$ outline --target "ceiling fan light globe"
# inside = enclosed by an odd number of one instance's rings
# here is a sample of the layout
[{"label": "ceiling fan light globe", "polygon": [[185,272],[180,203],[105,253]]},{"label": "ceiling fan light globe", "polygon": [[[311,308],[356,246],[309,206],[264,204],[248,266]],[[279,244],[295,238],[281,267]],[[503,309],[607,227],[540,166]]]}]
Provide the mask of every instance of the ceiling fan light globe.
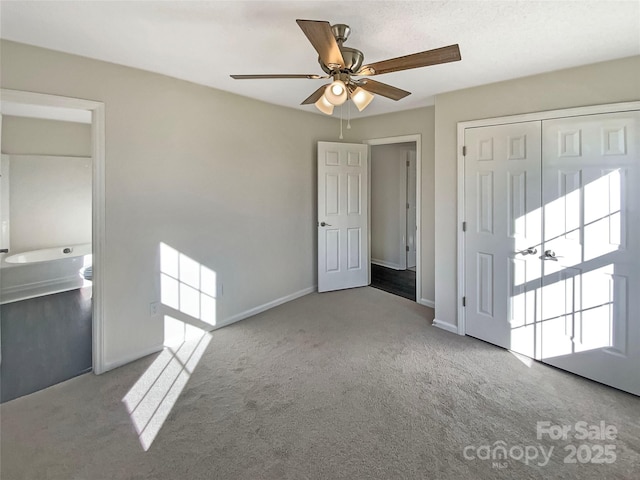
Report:
[{"label": "ceiling fan light globe", "polygon": [[347,100],[348,96],[346,86],[344,82],[340,80],[336,80],[326,87],[324,96],[328,102],[334,106],[338,106],[343,104]]},{"label": "ceiling fan light globe", "polygon": [[374,95],[358,86],[353,92],[351,96],[352,99],[359,111],[362,111],[370,104],[374,97]]},{"label": "ceiling fan light globe", "polygon": [[325,97],[323,94],[314,104],[319,111],[328,115],[332,115],[334,109],[334,105],[329,102]]}]

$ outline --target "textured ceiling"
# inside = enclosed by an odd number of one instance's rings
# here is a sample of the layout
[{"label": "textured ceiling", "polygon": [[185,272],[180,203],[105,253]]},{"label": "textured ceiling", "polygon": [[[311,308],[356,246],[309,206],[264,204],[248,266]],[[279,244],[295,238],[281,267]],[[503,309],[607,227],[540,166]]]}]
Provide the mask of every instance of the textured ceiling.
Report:
[{"label": "textured ceiling", "polygon": [[0,5],[1,37],[7,39],[161,73],[272,103],[317,113],[314,106],[299,106],[300,102],[322,84],[323,80],[232,80],[228,74],[273,73],[323,74],[317,62],[317,54],[295,22],[297,18],[349,24],[353,33],[345,45],[362,50],[368,63],[458,43],[463,61],[373,77],[378,80],[412,92],[410,96],[397,102],[378,96],[363,113],[351,108],[353,117],[371,115],[430,105],[438,93],[575,66],[640,54],[640,1],[507,1],[479,0],[474,1],[417,1],[405,2],[353,1],[332,2],[326,1],[277,2],[247,1],[141,1],[71,2],[3,1]]}]

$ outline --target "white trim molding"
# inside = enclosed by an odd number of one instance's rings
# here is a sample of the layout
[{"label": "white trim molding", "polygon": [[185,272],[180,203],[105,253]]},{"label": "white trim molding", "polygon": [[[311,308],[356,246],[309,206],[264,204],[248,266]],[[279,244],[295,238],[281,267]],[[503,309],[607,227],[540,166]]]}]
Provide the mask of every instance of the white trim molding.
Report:
[{"label": "white trim molding", "polygon": [[[460,122],[457,125],[457,170],[458,174],[457,183],[457,275],[458,279],[457,302],[457,324],[456,331],[461,335],[465,335],[466,317],[462,299],[465,295],[465,254],[464,235],[461,234],[463,222],[465,221],[464,209],[465,201],[465,158],[463,154],[463,148],[465,144],[465,130],[470,128],[501,125],[534,121],[541,121],[560,118],[640,110],[640,101],[588,106],[538,112]],[[454,326],[447,323],[448,328]],[[438,322],[434,319],[434,325]]]},{"label": "white trim molding", "polygon": [[450,323],[446,322],[437,319],[433,319],[432,325],[436,327],[447,331],[451,333],[458,334],[458,327]]},{"label": "white trim molding", "polygon": [[402,268],[401,265],[383,260],[373,258],[369,261],[373,264],[389,268],[396,270],[405,270],[405,268]]},{"label": "white trim molding", "polygon": [[458,221],[456,225],[457,237],[457,263],[458,267],[457,278],[458,282],[456,299],[457,305],[457,323],[456,332],[460,335],[465,335],[465,312],[462,303],[462,299],[465,294],[465,264],[464,235],[461,234],[463,222],[465,219],[465,164],[463,150],[465,143],[464,138],[466,126],[462,127],[463,123],[458,123],[457,138],[457,150],[458,154],[457,165],[458,178],[457,179],[457,215]]},{"label": "white trim molding", "polygon": [[[421,255],[422,250],[421,239],[422,235],[421,228],[421,213],[422,191],[422,151],[421,134],[410,134],[401,136],[378,138],[366,140],[362,142],[370,146],[414,142],[416,146],[416,240],[416,298],[419,298],[422,293],[422,283],[421,278],[422,274]],[[369,252],[371,252],[370,241],[370,233],[371,218],[369,218],[369,230],[368,234],[369,240]],[[371,189],[369,184],[369,206],[371,203]],[[371,180],[370,169],[369,171],[369,183]],[[371,161],[369,161],[369,170],[371,167]],[[369,208],[369,215],[371,215],[371,208]],[[369,258],[369,264],[373,260]]]},{"label": "white trim molding", "polygon": [[120,367],[143,358],[149,355],[157,353],[162,351],[165,347],[161,344],[162,345],[157,345],[141,350],[129,355],[125,356],[113,361],[105,362],[103,366],[104,368],[104,372]]},{"label": "white trim molding", "polygon": [[[209,332],[225,327],[283,304],[314,292],[317,291],[317,286],[314,286],[295,292],[237,314],[230,317],[207,330]],[[153,346],[130,355],[108,362],[104,364],[105,371],[113,369],[143,358],[149,355],[162,351],[165,347],[163,344]]]},{"label": "white trim molding", "polygon": [[92,356],[93,372],[97,374],[102,373],[115,366],[106,366],[104,356],[104,325],[106,321],[104,317],[105,293],[104,283],[106,263],[104,259],[105,251],[105,105],[101,102],[61,96],[6,89],[0,89],[0,100],[19,104],[82,110],[91,113],[92,163],[93,167],[92,178],[92,229],[93,261],[93,302],[92,325],[93,337]]},{"label": "white trim molding", "polygon": [[430,308],[435,309],[435,301],[427,299],[421,298],[420,298],[417,303],[419,303],[419,304]]},{"label": "white trim molding", "polygon": [[283,304],[317,291],[317,285],[309,287],[260,305],[234,315],[224,320],[212,328],[210,331],[219,329],[266,311]]}]

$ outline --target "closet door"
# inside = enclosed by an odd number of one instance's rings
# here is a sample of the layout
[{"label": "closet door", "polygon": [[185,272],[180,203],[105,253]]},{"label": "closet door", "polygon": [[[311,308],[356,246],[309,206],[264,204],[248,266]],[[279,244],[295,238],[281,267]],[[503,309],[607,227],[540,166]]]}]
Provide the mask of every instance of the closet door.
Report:
[{"label": "closet door", "polygon": [[530,122],[465,129],[465,218],[467,225],[465,236],[465,260],[466,334],[532,357],[536,356],[537,334],[536,317],[539,313],[539,288],[541,280],[541,146],[541,122]]},{"label": "closet door", "polygon": [[544,362],[620,389],[640,395],[640,188],[640,112],[626,112],[549,120],[543,122],[543,172],[542,191],[544,214],[543,270],[540,357]]}]

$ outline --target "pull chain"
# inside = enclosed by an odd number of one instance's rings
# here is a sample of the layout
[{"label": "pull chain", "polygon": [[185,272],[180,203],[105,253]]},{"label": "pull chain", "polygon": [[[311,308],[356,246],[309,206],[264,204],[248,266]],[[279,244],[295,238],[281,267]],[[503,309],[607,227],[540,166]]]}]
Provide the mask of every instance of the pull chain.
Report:
[{"label": "pull chain", "polygon": [[339,139],[343,139],[343,107],[341,104],[340,109],[340,134]]},{"label": "pull chain", "polygon": [[348,118],[347,129],[351,129],[350,118],[350,106],[351,102],[348,100],[347,99],[348,105]]}]

